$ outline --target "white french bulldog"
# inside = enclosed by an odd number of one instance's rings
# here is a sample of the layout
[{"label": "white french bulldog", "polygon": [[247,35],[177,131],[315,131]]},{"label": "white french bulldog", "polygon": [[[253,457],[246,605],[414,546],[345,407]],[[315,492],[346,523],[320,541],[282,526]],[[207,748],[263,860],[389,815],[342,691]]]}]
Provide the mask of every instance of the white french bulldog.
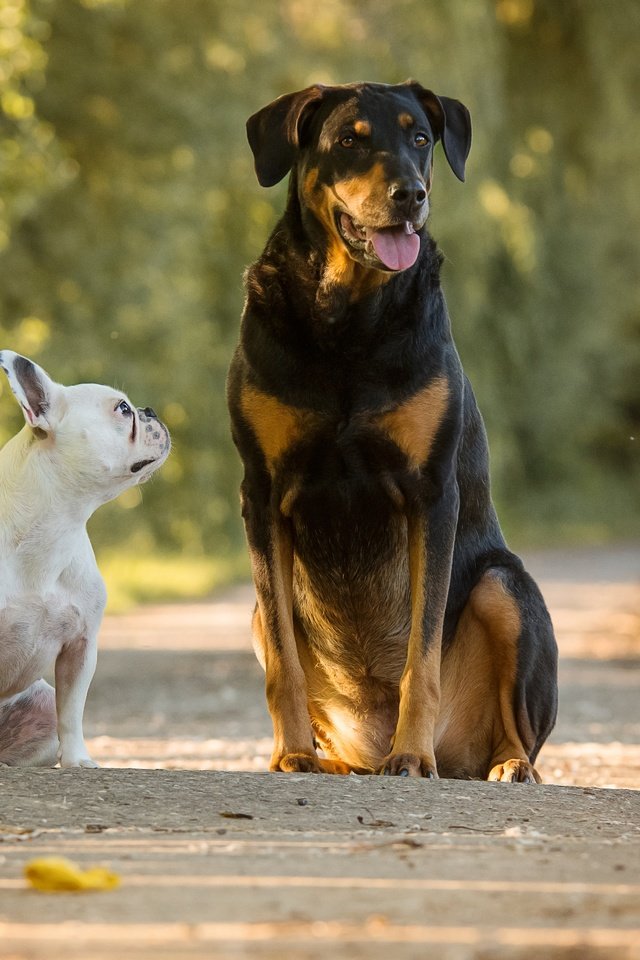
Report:
[{"label": "white french bulldog", "polygon": [[[58,758],[62,767],[95,767],[84,742],[82,723],[85,701],[96,665],[98,632],[107,598],[86,528],[86,522],[96,509],[133,485],[146,481],[164,462],[170,450],[169,433],[150,408],[136,409],[122,393],[105,385],[81,384],[67,387],[53,382],[39,366],[12,351],[2,350],[0,362],[26,419],[25,427],[0,450],[0,765],[53,766]],[[55,662],[55,690],[41,677]]]}]

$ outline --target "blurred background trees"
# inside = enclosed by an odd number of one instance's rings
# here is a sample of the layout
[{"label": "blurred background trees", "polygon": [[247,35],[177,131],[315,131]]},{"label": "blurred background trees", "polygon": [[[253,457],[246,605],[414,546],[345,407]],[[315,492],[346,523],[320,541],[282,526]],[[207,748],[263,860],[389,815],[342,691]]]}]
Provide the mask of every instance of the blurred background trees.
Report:
[{"label": "blurred background trees", "polygon": [[[157,478],[142,491],[131,491],[92,520],[93,540],[107,567],[141,595],[198,593],[246,569],[237,495],[240,469],[229,438],[223,385],[243,303],[242,270],[258,254],[284,203],[286,185],[262,191],[255,179],[244,130],[245,118],[275,96],[314,82],[401,81],[410,76],[469,105],[474,123],[474,140],[464,187],[437,160],[431,228],[445,255],[444,282],[460,354],[480,400],[491,441],[494,491],[508,538],[519,546],[564,541],[592,542],[640,533],[640,195],[638,176],[640,153],[640,5],[634,0],[605,4],[594,0],[459,0],[342,0],[233,0],[1,0],[0,13],[0,344],[31,356],[62,382],[93,380],[117,384],[141,405],[153,404],[173,432],[174,453]],[[21,419],[3,381],[0,386],[0,443],[16,430]]]}]

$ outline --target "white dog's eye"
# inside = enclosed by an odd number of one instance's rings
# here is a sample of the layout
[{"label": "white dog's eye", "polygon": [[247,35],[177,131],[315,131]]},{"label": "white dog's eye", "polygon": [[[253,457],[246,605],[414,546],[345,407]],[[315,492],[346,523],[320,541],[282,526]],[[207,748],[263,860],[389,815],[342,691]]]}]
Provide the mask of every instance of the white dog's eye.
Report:
[{"label": "white dog's eye", "polygon": [[125,400],[121,400],[114,409],[120,411],[123,415],[128,417],[132,415],[132,410],[129,404]]}]

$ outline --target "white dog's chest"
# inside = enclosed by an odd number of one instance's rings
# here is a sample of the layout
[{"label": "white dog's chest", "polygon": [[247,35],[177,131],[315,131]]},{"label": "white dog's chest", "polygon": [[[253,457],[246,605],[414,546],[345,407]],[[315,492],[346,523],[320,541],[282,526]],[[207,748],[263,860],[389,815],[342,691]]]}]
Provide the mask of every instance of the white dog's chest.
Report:
[{"label": "white dog's chest", "polygon": [[101,619],[105,598],[104,585],[95,564],[90,562],[87,570],[87,556],[83,557],[85,574],[78,584],[77,576],[70,568],[65,569],[55,582],[42,584],[40,591],[30,584],[5,595],[0,606],[0,700],[21,691],[50,671],[62,650],[76,651],[82,658],[87,638],[94,635]]},{"label": "white dog's chest", "polygon": [[0,609],[0,699],[12,696],[24,690],[50,670],[63,648],[76,648],[80,656],[84,647],[89,627],[86,617],[77,604],[78,599],[61,587],[41,597],[33,593],[14,596]]}]

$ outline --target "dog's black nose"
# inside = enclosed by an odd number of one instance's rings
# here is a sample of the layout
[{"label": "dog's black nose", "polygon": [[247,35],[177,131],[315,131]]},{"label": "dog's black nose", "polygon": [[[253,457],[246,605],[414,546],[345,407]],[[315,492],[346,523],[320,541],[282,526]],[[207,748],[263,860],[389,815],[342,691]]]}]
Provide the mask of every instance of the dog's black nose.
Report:
[{"label": "dog's black nose", "polygon": [[149,407],[145,408],[144,409],[144,415],[150,418],[157,419],[157,415],[153,409]]},{"label": "dog's black nose", "polygon": [[398,211],[411,219],[419,213],[427,197],[427,192],[424,184],[421,180],[399,179],[390,184],[389,191],[389,196]]}]

